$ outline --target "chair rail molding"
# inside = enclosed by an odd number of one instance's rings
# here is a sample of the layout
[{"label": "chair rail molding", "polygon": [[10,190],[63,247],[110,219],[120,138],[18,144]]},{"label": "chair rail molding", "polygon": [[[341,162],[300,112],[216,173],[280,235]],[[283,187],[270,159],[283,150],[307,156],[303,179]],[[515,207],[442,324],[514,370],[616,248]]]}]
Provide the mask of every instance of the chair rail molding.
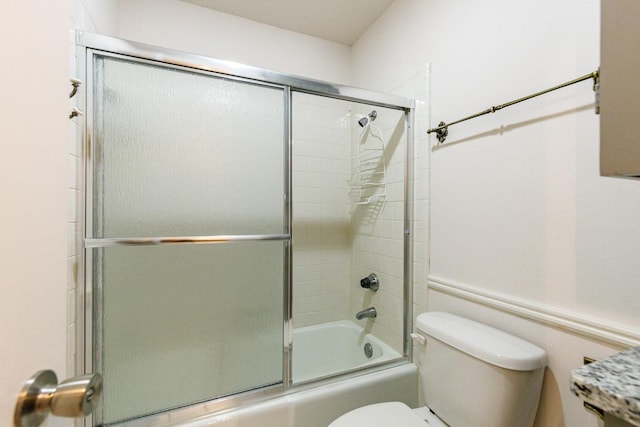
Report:
[{"label": "chair rail molding", "polygon": [[619,324],[615,324],[573,312],[492,291],[488,291],[472,285],[458,283],[433,276],[428,276],[428,289],[457,297],[505,312],[549,326],[606,343],[620,346],[631,347],[640,346],[640,331],[629,328]]}]

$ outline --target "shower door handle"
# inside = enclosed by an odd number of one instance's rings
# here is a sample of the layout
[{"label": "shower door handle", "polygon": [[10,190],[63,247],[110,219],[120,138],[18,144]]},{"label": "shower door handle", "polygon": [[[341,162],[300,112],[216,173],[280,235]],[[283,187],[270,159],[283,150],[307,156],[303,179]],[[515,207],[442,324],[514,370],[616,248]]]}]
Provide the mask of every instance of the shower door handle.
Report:
[{"label": "shower door handle", "polygon": [[88,415],[94,410],[102,390],[102,377],[98,374],[89,374],[70,378],[58,384],[56,374],[51,370],[43,370],[38,372],[25,382],[17,400],[14,412],[14,427],[36,427],[43,423],[49,413],[63,417],[83,417]]}]

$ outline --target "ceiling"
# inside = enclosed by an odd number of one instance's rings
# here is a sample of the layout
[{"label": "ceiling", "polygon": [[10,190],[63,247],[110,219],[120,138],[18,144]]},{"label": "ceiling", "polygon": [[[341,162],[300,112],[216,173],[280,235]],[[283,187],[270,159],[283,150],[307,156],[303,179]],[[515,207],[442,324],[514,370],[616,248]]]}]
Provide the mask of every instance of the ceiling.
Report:
[{"label": "ceiling", "polygon": [[280,28],[328,40],[349,46],[353,45],[377,18],[382,15],[388,7],[395,0],[243,0],[183,0],[183,1]]}]

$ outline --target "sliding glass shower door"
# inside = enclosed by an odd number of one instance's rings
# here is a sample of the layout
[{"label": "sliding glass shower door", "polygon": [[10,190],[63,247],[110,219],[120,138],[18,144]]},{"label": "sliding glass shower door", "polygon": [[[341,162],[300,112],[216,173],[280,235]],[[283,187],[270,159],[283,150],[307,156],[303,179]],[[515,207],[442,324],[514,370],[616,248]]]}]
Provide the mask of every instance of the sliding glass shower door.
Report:
[{"label": "sliding glass shower door", "polygon": [[88,148],[87,202],[87,276],[92,285],[94,370],[104,375],[104,393],[97,423],[107,424],[283,382],[283,326],[286,309],[286,266],[290,241],[286,202],[287,189],[284,88],[94,51],[88,62],[90,81],[89,118],[93,132]]}]

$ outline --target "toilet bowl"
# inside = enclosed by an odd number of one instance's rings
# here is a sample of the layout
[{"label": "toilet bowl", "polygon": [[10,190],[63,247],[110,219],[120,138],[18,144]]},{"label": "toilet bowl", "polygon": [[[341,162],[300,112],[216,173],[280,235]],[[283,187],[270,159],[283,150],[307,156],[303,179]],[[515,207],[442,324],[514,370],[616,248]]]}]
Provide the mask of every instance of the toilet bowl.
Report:
[{"label": "toilet bowl", "polygon": [[542,348],[505,332],[465,318],[444,312],[427,312],[419,315],[416,320],[419,342],[423,343],[418,350],[417,359],[426,405],[415,410],[400,402],[388,402],[364,406],[344,414],[331,423],[330,427],[531,427],[535,419],[547,356]]}]

